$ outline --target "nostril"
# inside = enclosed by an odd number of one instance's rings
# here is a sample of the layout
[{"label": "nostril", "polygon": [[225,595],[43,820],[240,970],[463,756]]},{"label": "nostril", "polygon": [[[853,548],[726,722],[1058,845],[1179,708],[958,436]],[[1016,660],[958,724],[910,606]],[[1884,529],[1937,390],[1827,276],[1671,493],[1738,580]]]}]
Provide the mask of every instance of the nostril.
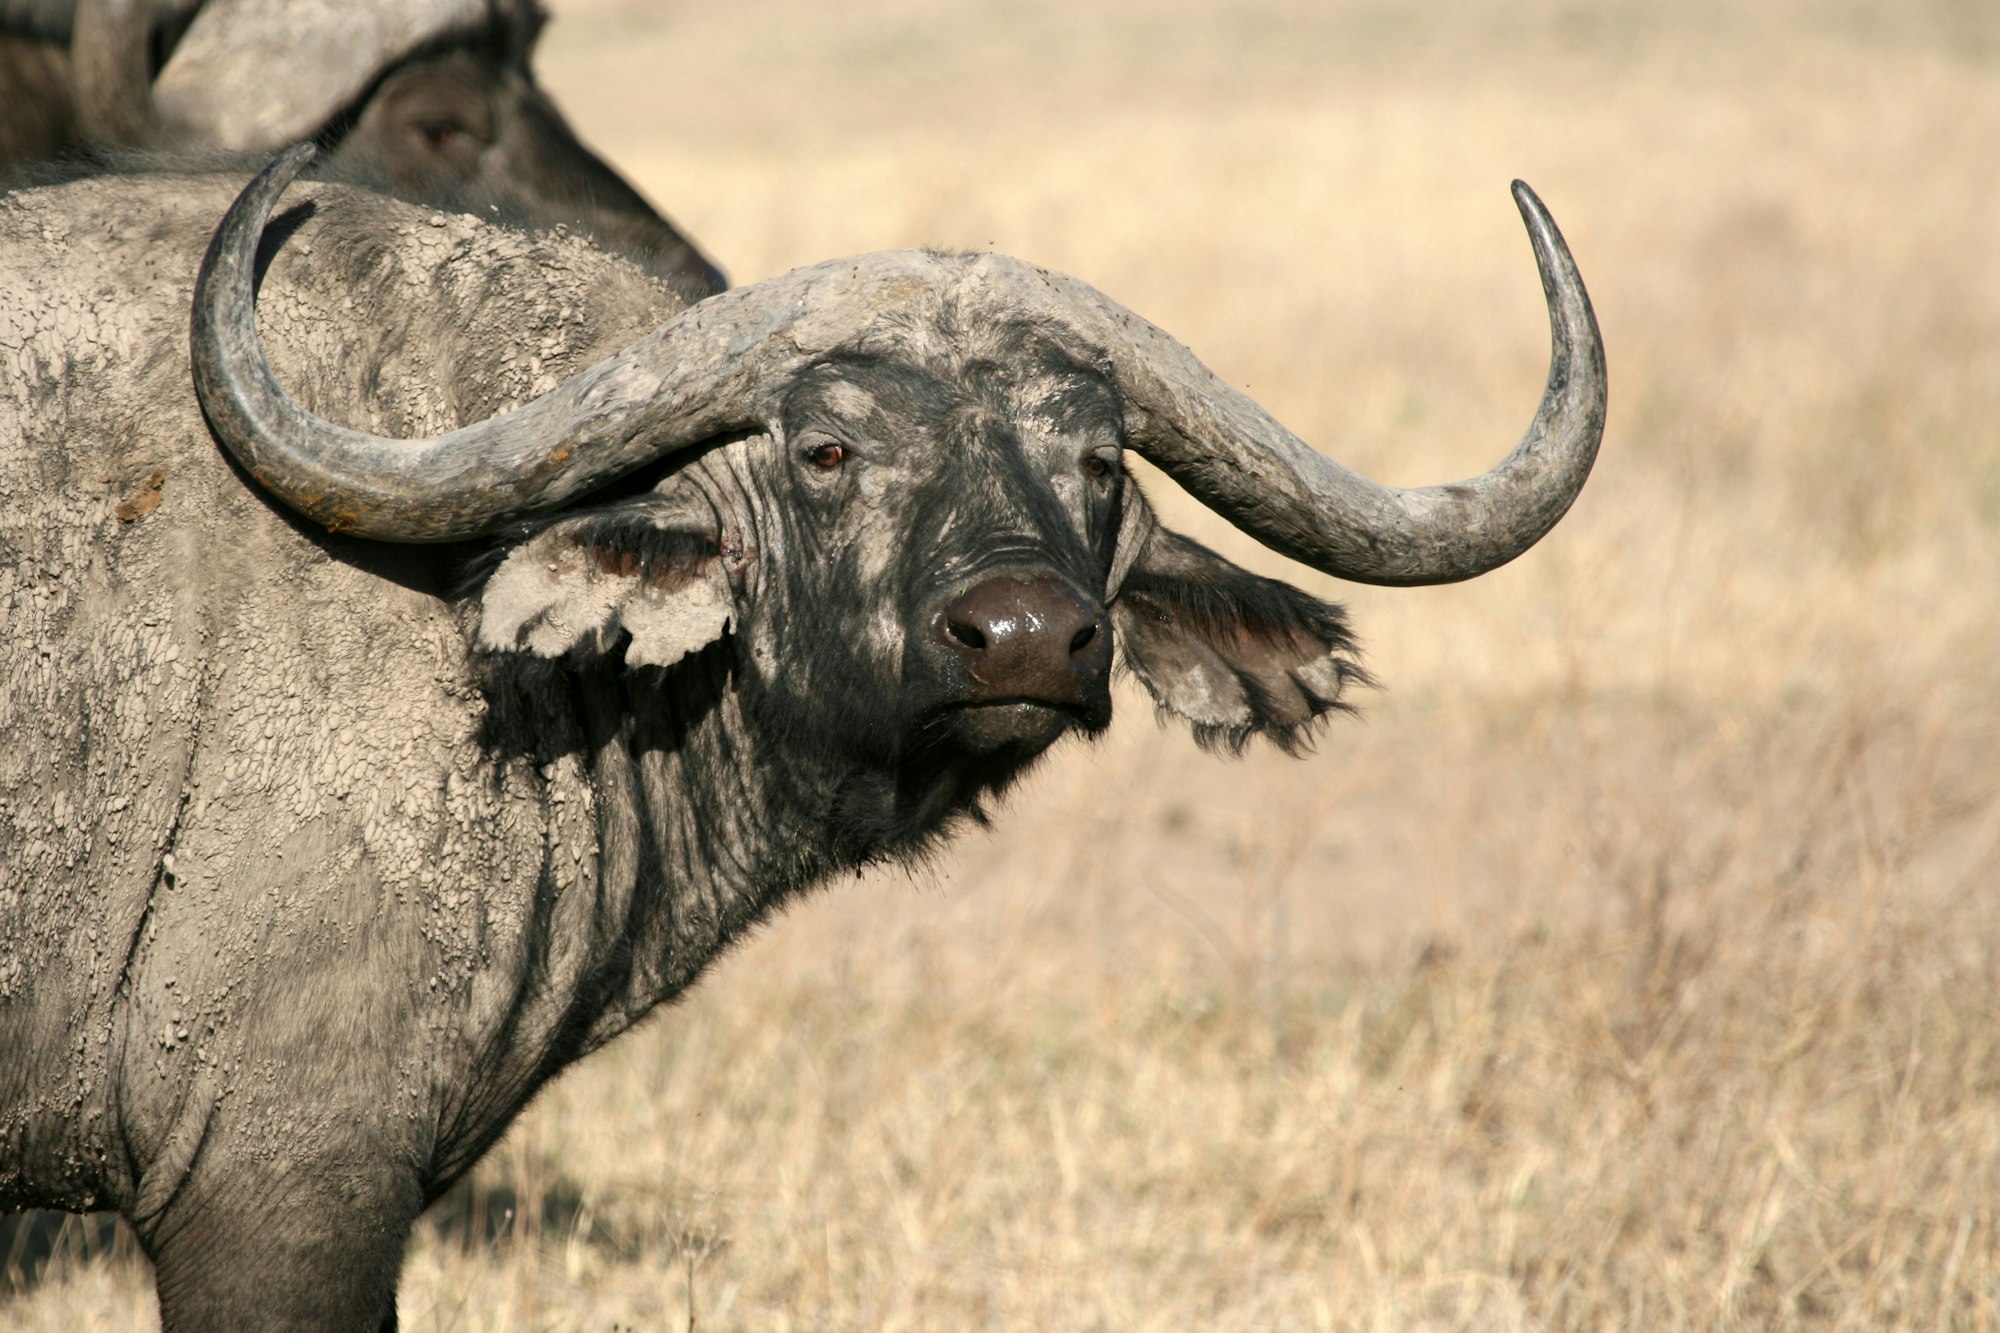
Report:
[{"label": "nostril", "polygon": [[1082,627],[1072,638],[1069,645],[1069,652],[1074,655],[1084,650],[1094,641],[1098,631],[1098,626],[1095,621]]},{"label": "nostril", "polygon": [[987,645],[986,637],[979,629],[967,622],[956,620],[948,620],[946,627],[947,633],[961,644],[975,651],[983,651]]}]

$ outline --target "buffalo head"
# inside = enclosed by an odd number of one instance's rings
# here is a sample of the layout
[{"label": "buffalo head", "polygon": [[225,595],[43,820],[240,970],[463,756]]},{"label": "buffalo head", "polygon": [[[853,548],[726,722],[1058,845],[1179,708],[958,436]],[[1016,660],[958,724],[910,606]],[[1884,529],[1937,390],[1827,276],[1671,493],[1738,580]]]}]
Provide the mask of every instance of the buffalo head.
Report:
[{"label": "buffalo head", "polygon": [[666,669],[692,654],[724,652],[750,714],[845,773],[833,818],[863,856],[928,835],[1008,781],[1065,731],[1097,732],[1109,722],[1113,651],[1163,708],[1188,720],[1204,741],[1238,747],[1254,734],[1294,747],[1360,674],[1339,608],[1252,574],[1159,525],[1122,459],[1146,457],[1238,527],[1285,554],[1340,577],[1392,585],[1468,579],[1521,553],[1562,516],[1589,472],[1602,430],[1605,380],[1597,328],[1575,267],[1553,223],[1526,186],[1515,187],[1549,295],[1554,354],[1543,403],[1524,440],[1490,473],[1451,486],[1402,490],[1372,484],[1309,449],[1167,335],[1080,282],[1002,256],[895,252],[821,264],[707,300],[539,398],[487,421],[424,442],[377,438],[315,418],[277,386],[256,339],[252,278],[258,239],[271,207],[308,154],[294,149],[249,185],[217,232],[197,287],[192,341],[197,390],[217,434],[253,478],[290,507],[333,530],[400,542],[450,541],[499,531],[497,559],[479,587],[478,645],[493,655]]},{"label": "buffalo head", "polygon": [[39,35],[68,39],[78,128],[91,143],[174,149],[215,148],[262,154],[303,138],[320,144],[333,175],[418,202],[536,226],[572,225],[635,259],[693,301],[725,287],[722,273],[678,230],[578,139],[534,77],[530,61],[546,17],[536,0],[394,0],[336,4],[326,0],[76,0],[74,7],[51,3]]}]

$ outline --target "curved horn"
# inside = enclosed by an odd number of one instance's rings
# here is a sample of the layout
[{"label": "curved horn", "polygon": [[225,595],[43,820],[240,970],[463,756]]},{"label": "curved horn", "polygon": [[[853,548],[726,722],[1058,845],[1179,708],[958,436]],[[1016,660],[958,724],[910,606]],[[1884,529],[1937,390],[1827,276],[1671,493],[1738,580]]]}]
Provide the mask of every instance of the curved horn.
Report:
[{"label": "curved horn", "polygon": [[1069,316],[1109,351],[1137,418],[1128,428],[1133,448],[1235,526],[1288,557],[1350,581],[1398,586],[1455,582],[1489,571],[1521,554],[1562,518],[1589,474],[1601,439],[1606,409],[1606,374],[1601,339],[1587,293],[1561,233],[1532,189],[1516,180],[1512,189],[1533,244],[1551,319],[1552,354],[1544,395],[1528,431],[1504,461],[1478,477],[1453,484],[1404,489],[1379,485],[1341,466],[1307,446],[1248,397],[1227,385],[1175,339],[1075,280],[1047,274]]},{"label": "curved horn", "polygon": [[936,259],[913,251],[828,262],[710,298],[541,396],[494,418],[427,440],[394,440],[332,424],[305,410],[280,387],[263,354],[255,321],[255,255],[273,204],[314,153],[303,143],[280,155],[246,186],[217,228],[196,281],[191,322],[192,371],[197,395],[219,440],[258,482],[289,506],[334,531],[405,542],[449,541],[485,533],[515,518],[551,509],[638,466],[724,432],[765,427],[788,371],[865,327],[885,305],[936,287]]},{"label": "curved horn", "polygon": [[1602,433],[1606,399],[1602,344],[1582,281],[1553,221],[1524,184],[1514,188],[1536,250],[1550,311],[1553,356],[1542,404],[1526,435],[1502,464],[1474,479],[1446,486],[1400,489],[1372,483],[1313,451],[1168,335],[1077,280],[1000,256],[954,258],[896,251],[825,263],[708,299],[522,407],[431,440],[394,440],[340,427],[312,415],[285,395],[264,359],[254,323],[254,262],[258,239],[274,202],[313,153],[303,144],[280,156],[245,188],[215,233],[196,286],[191,335],[195,388],[220,440],[260,483],[301,513],[335,530],[400,541],[458,540],[548,508],[689,444],[735,430],[768,427],[791,370],[864,330],[885,310],[969,281],[989,301],[1039,301],[1106,350],[1132,407],[1132,446],[1241,529],[1280,552],[1341,578],[1390,585],[1418,585],[1467,579],[1515,558],[1564,514],[1589,473]]}]

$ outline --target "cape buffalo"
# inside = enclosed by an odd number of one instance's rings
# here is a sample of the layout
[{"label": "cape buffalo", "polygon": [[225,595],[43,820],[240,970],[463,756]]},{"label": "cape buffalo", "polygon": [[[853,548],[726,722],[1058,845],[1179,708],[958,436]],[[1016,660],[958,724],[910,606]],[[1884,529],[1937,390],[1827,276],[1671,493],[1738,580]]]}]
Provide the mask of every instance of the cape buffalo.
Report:
[{"label": "cape buffalo", "polygon": [[295,149],[243,189],[194,277],[201,241],[239,183],[221,178],[102,178],[0,199],[0,670],[0,1206],[119,1210],[154,1261],[165,1328],[374,1328],[393,1322],[393,1289],[411,1221],[490,1146],[540,1085],[692,984],[719,952],[790,898],[864,863],[907,857],[966,821],[1059,737],[1106,727],[1114,659],[1208,744],[1299,743],[1359,674],[1341,609],[1238,567],[1160,525],[1120,460],[1147,457],[1234,524],[1297,560],[1361,582],[1419,584],[1469,578],[1521,553],[1561,516],[1588,474],[1602,429],[1605,384],[1599,335],[1574,263],[1540,202],[1516,185],[1551,309],[1553,359],[1539,414],[1509,458],[1472,481],[1405,491],[1373,485],[1309,449],[1167,335],[1076,280],[1000,256],[898,251],[821,264],[693,305],[574,237],[530,236],[324,184],[259,236],[305,152]]},{"label": "cape buffalo", "polygon": [[434,207],[504,215],[527,225],[577,225],[637,260],[693,301],[725,287],[723,275],[691,242],[578,139],[535,79],[529,62],[546,18],[538,0],[0,0],[0,179],[16,164],[85,148],[217,149],[263,156],[301,139],[314,139],[325,152],[327,173]]}]

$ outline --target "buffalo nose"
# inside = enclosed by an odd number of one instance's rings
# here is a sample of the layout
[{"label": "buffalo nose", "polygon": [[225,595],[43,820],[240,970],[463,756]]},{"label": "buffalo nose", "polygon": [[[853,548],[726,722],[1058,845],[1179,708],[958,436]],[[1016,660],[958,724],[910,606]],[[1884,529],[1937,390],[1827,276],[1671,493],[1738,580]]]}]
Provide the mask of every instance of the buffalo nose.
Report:
[{"label": "buffalo nose", "polygon": [[964,663],[972,684],[971,701],[977,703],[1022,700],[1062,704],[1082,704],[1108,677],[1111,653],[1110,635],[1102,611],[1059,579],[1000,577],[984,580],[947,605],[934,621],[933,632]]}]

